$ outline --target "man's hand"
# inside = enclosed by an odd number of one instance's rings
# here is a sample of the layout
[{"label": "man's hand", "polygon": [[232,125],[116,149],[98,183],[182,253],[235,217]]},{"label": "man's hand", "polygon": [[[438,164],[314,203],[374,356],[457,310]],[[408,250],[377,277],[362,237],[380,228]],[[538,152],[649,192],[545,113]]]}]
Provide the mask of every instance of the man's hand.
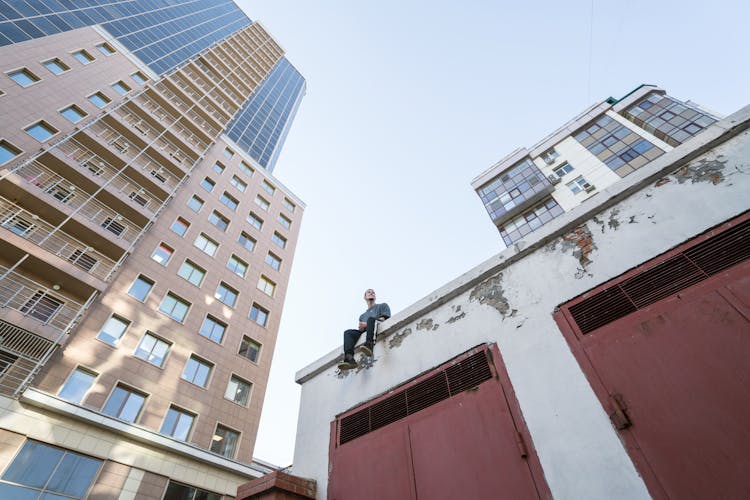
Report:
[{"label": "man's hand", "polygon": [[366,329],[367,323],[365,322],[359,322],[359,326],[358,328],[360,332],[364,332]]}]

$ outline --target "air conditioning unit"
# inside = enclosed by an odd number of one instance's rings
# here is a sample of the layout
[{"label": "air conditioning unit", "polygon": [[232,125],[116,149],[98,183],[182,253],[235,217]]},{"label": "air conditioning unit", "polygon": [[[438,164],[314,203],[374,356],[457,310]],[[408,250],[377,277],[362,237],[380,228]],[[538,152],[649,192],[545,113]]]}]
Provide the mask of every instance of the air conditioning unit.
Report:
[{"label": "air conditioning unit", "polygon": [[553,173],[554,174],[549,174],[547,177],[550,183],[554,185],[560,182],[562,180],[557,175]]},{"label": "air conditioning unit", "polygon": [[596,189],[594,185],[587,183],[586,182],[583,186],[584,190],[588,193],[593,191]]}]

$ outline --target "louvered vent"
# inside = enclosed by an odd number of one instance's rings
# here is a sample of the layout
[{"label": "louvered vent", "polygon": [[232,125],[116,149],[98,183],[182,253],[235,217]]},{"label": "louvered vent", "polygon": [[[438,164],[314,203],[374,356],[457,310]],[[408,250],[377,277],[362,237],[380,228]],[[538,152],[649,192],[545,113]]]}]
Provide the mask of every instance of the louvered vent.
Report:
[{"label": "louvered vent", "polygon": [[583,335],[658,301],[750,258],[750,220],[746,220],[736,226],[691,247],[665,261],[630,278],[599,292],[568,309]]},{"label": "louvered vent", "polygon": [[429,377],[374,404],[340,419],[339,445],[345,443],[435,404],[476,386],[493,377],[485,349],[439,371]]}]

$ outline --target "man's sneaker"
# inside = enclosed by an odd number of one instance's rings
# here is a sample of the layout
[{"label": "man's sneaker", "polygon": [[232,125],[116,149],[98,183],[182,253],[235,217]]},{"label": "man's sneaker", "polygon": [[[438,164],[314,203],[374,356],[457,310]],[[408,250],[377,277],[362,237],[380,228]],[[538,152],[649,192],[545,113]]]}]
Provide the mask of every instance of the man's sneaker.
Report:
[{"label": "man's sneaker", "polygon": [[353,355],[349,354],[346,354],[343,360],[338,363],[338,368],[343,371],[355,368],[358,366],[355,360]]},{"label": "man's sneaker", "polygon": [[373,353],[374,343],[370,342],[365,342],[365,343],[359,346],[359,352],[363,354],[367,357],[372,357]]}]

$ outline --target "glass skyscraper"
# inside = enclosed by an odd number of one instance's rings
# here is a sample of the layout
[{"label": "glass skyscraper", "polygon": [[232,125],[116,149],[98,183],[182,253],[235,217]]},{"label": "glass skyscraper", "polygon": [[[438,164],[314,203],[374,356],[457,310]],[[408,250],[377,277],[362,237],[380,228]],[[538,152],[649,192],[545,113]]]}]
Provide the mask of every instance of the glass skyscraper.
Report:
[{"label": "glass skyscraper", "polygon": [[[93,25],[100,25],[157,74],[162,75],[170,72],[206,48],[252,22],[233,0],[44,0],[0,0],[0,46],[21,42]],[[304,77],[283,57],[272,73],[246,102],[227,128],[225,133],[267,170],[272,171],[305,89]]]}]

